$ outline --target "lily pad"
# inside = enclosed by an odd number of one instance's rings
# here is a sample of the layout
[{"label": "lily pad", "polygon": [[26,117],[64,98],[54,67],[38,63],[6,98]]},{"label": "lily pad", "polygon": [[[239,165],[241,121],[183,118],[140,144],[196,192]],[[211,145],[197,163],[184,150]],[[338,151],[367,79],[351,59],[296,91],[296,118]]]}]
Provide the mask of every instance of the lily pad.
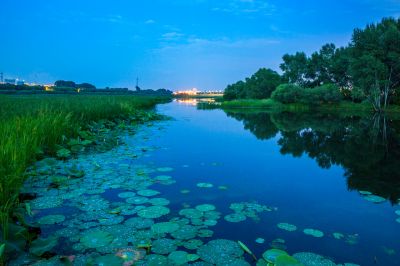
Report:
[{"label": "lily pad", "polygon": [[57,157],[63,159],[65,159],[71,156],[71,151],[65,148],[61,148],[63,149],[59,149],[56,153]]},{"label": "lily pad", "polygon": [[209,204],[204,204],[200,205],[197,205],[195,208],[199,211],[203,212],[212,211],[216,209],[217,208],[213,205]]},{"label": "lily pad", "polygon": [[324,236],[324,233],[321,231],[320,230],[312,229],[306,228],[308,229],[305,229],[303,230],[304,234],[312,236],[318,238],[320,238]]},{"label": "lily pad", "polygon": [[160,192],[153,190],[148,189],[146,190],[141,190],[137,192],[138,195],[146,197],[150,197],[160,194]]},{"label": "lily pad", "polygon": [[209,183],[199,183],[198,182],[197,187],[202,188],[212,188],[213,186],[213,184]]},{"label": "lily pad", "polygon": [[153,205],[164,206],[169,205],[170,203],[170,201],[164,198],[152,198],[154,199],[150,199],[149,202],[150,203]]},{"label": "lily pad", "polygon": [[213,264],[222,265],[230,265],[242,256],[244,252],[241,248],[236,242],[230,240],[220,239],[216,239],[218,240],[213,240],[202,246],[197,250],[197,253],[203,261]]},{"label": "lily pad", "polygon": [[240,213],[233,213],[228,215],[227,215],[223,218],[227,221],[232,223],[236,223],[241,222],[246,220],[247,218],[244,214]]},{"label": "lily pad", "polygon": [[155,222],[151,219],[148,219],[140,217],[134,217],[125,221],[124,225],[131,227],[135,227],[133,228],[141,230],[143,229],[150,228],[154,223]]},{"label": "lily pad", "polygon": [[163,216],[169,214],[170,210],[167,208],[163,206],[152,206],[141,210],[138,212],[138,216],[145,218],[155,219]]},{"label": "lily pad", "polygon": [[198,230],[197,227],[190,225],[183,225],[177,230],[171,233],[171,236],[175,238],[175,239],[186,240],[192,239],[196,237],[197,235]]},{"label": "lily pad", "polygon": [[287,230],[286,231],[292,232],[297,230],[297,227],[294,225],[287,223],[280,223],[276,225],[278,226],[277,227],[283,230]]},{"label": "lily pad", "polygon": [[118,196],[118,197],[123,198],[130,198],[136,196],[136,193],[134,192],[121,192],[123,193],[119,193]]},{"label": "lily pad", "polygon": [[374,195],[366,195],[368,196],[364,196],[364,199],[371,202],[376,203],[382,203],[386,201],[386,199],[382,197]]},{"label": "lily pad", "polygon": [[313,253],[309,252],[301,252],[293,255],[294,258],[296,259],[305,266],[336,266],[336,264],[334,262],[327,258],[318,254]]},{"label": "lily pad", "polygon": [[169,172],[175,170],[171,167],[162,167],[155,169],[160,172]]},{"label": "lily pad", "polygon": [[180,226],[177,223],[173,222],[164,222],[160,223],[157,223],[152,225],[151,230],[156,234],[163,234],[170,233],[174,232],[178,230]]},{"label": "lily pad", "polygon": [[29,251],[33,254],[37,256],[41,256],[45,253],[50,251],[57,245],[58,239],[57,237],[50,237],[46,239],[40,238],[39,238],[35,240],[31,243]]},{"label": "lily pad", "polygon": [[106,232],[98,230],[97,230],[86,233],[80,239],[80,241],[85,247],[90,248],[96,248],[106,246],[110,244],[113,240],[114,239],[112,235]]},{"label": "lily pad", "polygon": [[188,209],[184,209],[180,210],[179,214],[191,219],[201,218],[203,215],[203,213],[197,209],[187,208]]},{"label": "lily pad", "polygon": [[198,239],[191,239],[183,243],[183,247],[190,250],[194,250],[199,248],[199,247],[203,245],[203,241],[202,241]]},{"label": "lily pad", "polygon": [[60,223],[64,221],[65,220],[65,216],[63,215],[49,215],[47,216],[41,217],[38,221],[39,224],[46,225],[51,225]]},{"label": "lily pad", "polygon": [[275,266],[305,266],[302,264],[297,260],[291,256],[287,255],[281,255],[276,258]]},{"label": "lily pad", "polygon": [[128,198],[127,197],[126,202],[129,203],[137,205],[143,204],[148,202],[149,200],[148,198],[139,196],[135,196],[137,197]]},{"label": "lily pad", "polygon": [[162,239],[155,240],[152,244],[152,252],[159,254],[164,255],[168,254],[176,250],[178,245],[176,240],[166,238],[162,238]]},{"label": "lily pad", "polygon": [[280,256],[284,255],[288,255],[286,251],[281,250],[277,249],[270,249],[266,251],[262,254],[262,255],[265,260],[270,263],[276,263],[277,258]]},{"label": "lily pad", "polygon": [[262,238],[258,238],[254,241],[259,244],[263,244],[265,241],[266,240]]},{"label": "lily pad", "polygon": [[189,263],[188,257],[188,253],[184,251],[174,251],[168,255],[168,259],[172,261],[174,264],[175,265],[182,265],[187,263],[188,261]]}]

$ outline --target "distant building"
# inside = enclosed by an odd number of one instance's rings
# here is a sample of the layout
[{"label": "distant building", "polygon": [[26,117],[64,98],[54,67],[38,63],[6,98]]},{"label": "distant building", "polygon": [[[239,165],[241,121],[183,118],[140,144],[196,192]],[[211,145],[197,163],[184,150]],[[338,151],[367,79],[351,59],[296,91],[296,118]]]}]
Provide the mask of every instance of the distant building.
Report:
[{"label": "distant building", "polygon": [[16,79],[4,79],[4,83],[7,84],[16,85]]}]

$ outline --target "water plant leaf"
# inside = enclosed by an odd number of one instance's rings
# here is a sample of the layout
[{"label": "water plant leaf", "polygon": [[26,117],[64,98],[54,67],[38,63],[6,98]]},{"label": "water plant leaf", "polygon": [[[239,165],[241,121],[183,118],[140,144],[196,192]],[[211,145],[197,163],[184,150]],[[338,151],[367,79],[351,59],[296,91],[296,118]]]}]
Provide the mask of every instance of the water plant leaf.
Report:
[{"label": "water plant leaf", "polygon": [[162,206],[152,206],[141,210],[138,212],[138,216],[145,218],[155,219],[163,216],[169,214],[170,211],[169,208]]},{"label": "water plant leaf", "polygon": [[212,211],[216,209],[217,208],[213,205],[209,204],[201,204],[203,205],[198,205],[195,207],[198,211],[205,212]]},{"label": "water plant leaf", "polygon": [[162,172],[169,172],[175,170],[171,167],[160,167],[156,169],[157,171]]},{"label": "water plant leaf", "polygon": [[49,237],[45,239],[43,238],[39,238],[35,240],[31,243],[29,251],[33,254],[37,256],[41,256],[45,253],[50,251],[51,250],[57,245],[58,239],[59,238],[52,236],[54,237]]},{"label": "water plant leaf", "polygon": [[242,256],[244,252],[239,245],[239,244],[233,241],[224,239],[219,239],[215,240],[212,240],[198,249],[197,252],[201,259],[208,263],[220,265],[230,265]]},{"label": "water plant leaf", "polygon": [[277,257],[275,262],[275,266],[305,266],[302,264],[297,260],[291,256],[287,255],[281,255]]},{"label": "water plant leaf", "polygon": [[166,206],[170,204],[170,201],[164,198],[153,198],[149,200],[149,203],[153,205]]},{"label": "water plant leaf", "polygon": [[259,244],[263,244],[265,241],[266,240],[262,238],[258,238],[254,241]]},{"label": "water plant leaf", "polygon": [[121,192],[123,193],[119,193],[118,196],[118,197],[123,198],[130,198],[136,196],[136,193],[134,192]]},{"label": "water plant leaf", "polygon": [[150,197],[160,194],[160,192],[153,190],[147,189],[145,190],[141,190],[137,192],[138,195],[146,197]]},{"label": "water plant leaf", "polygon": [[172,261],[174,264],[175,265],[182,265],[187,263],[188,261],[189,263],[188,257],[188,253],[184,251],[173,251],[168,255],[168,259]]},{"label": "water plant leaf", "polygon": [[65,148],[63,148],[59,149],[56,153],[56,156],[61,159],[65,159],[71,156],[71,151]]},{"label": "water plant leaf", "polygon": [[240,213],[233,213],[228,215],[227,215],[223,218],[227,221],[232,223],[236,223],[241,222],[246,220],[247,218],[244,214]]},{"label": "water plant leaf", "polygon": [[64,221],[65,220],[65,216],[63,215],[49,215],[47,216],[42,217],[37,221],[39,224],[46,225],[51,225],[60,223]]},{"label": "water plant leaf", "polygon": [[3,255],[5,250],[5,243],[2,243],[0,246],[0,259]]},{"label": "water plant leaf", "polygon": [[279,223],[278,222],[277,227],[283,230],[285,230],[291,232],[298,230],[296,229],[298,228],[294,225],[287,223]]},{"label": "water plant leaf", "polygon": [[336,266],[336,264],[334,262],[327,258],[318,254],[313,253],[309,252],[302,252],[294,254],[293,253],[293,257],[305,266],[312,266],[316,265],[321,266]]},{"label": "water plant leaf", "polygon": [[110,244],[113,240],[114,238],[110,233],[98,230],[93,230],[95,231],[86,232],[80,239],[80,241],[85,247],[90,248],[96,248],[106,246]]},{"label": "water plant leaf", "polygon": [[276,260],[279,256],[284,255],[288,255],[286,251],[281,250],[277,249],[270,249],[266,251],[262,254],[262,255],[265,260],[270,263],[276,263]]},{"label": "water plant leaf", "polygon": [[318,238],[320,238],[324,236],[324,233],[321,231],[320,230],[307,228],[303,230],[304,234],[312,236]]},{"label": "water plant leaf", "polygon": [[210,183],[199,183],[198,182],[197,187],[202,188],[212,188],[214,185]]},{"label": "water plant leaf", "polygon": [[364,199],[371,202],[375,203],[379,204],[377,203],[382,203],[386,201],[386,199],[382,197],[375,195],[368,195],[364,196]]},{"label": "water plant leaf", "polygon": [[173,222],[164,222],[160,223],[153,224],[150,229],[156,234],[161,234],[170,233],[174,232],[178,230],[180,226],[177,223]]},{"label": "water plant leaf", "polygon": [[199,239],[191,239],[183,243],[183,247],[190,250],[194,250],[199,248],[199,247],[203,245],[203,241],[202,241]]},{"label": "water plant leaf", "polygon": [[239,246],[247,253],[253,257],[256,262],[257,260],[257,259],[255,255],[253,253],[243,242],[239,241],[238,242]]},{"label": "water plant leaf", "polygon": [[152,247],[152,252],[163,255],[169,254],[177,249],[178,245],[177,241],[172,239],[166,238],[162,238],[154,241],[153,240]]}]

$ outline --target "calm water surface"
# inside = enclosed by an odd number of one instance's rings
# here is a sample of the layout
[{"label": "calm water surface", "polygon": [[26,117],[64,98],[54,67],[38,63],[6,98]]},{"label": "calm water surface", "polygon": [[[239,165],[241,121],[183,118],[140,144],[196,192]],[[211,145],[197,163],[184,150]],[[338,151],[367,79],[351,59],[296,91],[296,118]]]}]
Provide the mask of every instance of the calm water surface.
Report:
[{"label": "calm water surface", "polygon": [[[195,105],[179,102],[157,106],[160,113],[173,117],[173,119],[145,129],[142,133],[125,139],[125,144],[111,152],[99,155],[81,156],[76,162],[84,167],[95,160],[103,166],[114,168],[116,174],[119,170],[118,164],[124,163],[124,167],[140,164],[158,167],[172,167],[173,171],[167,173],[177,182],[168,186],[156,184],[149,187],[162,193],[158,196],[168,199],[171,212],[168,217],[156,219],[158,223],[178,215],[179,210],[189,205],[193,207],[199,204],[214,204],[222,215],[217,225],[208,228],[214,231],[213,239],[221,238],[244,242],[259,258],[274,239],[283,239],[281,246],[286,248],[289,254],[300,252],[314,252],[333,259],[337,264],[348,262],[364,265],[400,265],[400,223],[395,220],[400,218],[394,211],[399,210],[400,180],[399,162],[400,156],[398,122],[382,118],[341,117],[316,114],[270,114],[262,112],[225,112],[221,110],[198,110]],[[223,217],[233,211],[229,209],[230,203],[253,202],[273,207],[275,211],[259,213],[258,219],[249,219],[236,223],[227,222]],[[64,226],[72,226],[66,222],[76,218],[77,208],[64,200],[65,209],[57,208],[37,211],[37,217],[62,213],[66,218]],[[103,183],[98,187],[105,190],[98,193],[112,205],[121,200],[117,195],[129,189],[108,186]],[[153,147],[152,151],[136,159],[125,159],[123,151],[133,147],[138,151],[142,146]],[[72,240],[58,247],[61,254],[75,254]],[[324,232],[324,237],[317,238],[304,234],[303,230],[309,228]],[[297,226],[297,231],[290,232],[277,228],[278,223],[289,223]],[[364,194],[369,192],[386,200],[380,203],[367,201]],[[42,229],[44,236],[51,235],[62,226],[48,226]],[[94,190],[98,184],[89,177],[99,175],[88,170],[84,182],[91,182]],[[213,188],[198,188],[197,183],[212,183]],[[266,239],[264,244],[255,243],[257,238]],[[342,233],[341,239],[335,239],[334,233]],[[118,178],[126,176],[122,170]],[[190,190],[184,195],[181,190]]]}]

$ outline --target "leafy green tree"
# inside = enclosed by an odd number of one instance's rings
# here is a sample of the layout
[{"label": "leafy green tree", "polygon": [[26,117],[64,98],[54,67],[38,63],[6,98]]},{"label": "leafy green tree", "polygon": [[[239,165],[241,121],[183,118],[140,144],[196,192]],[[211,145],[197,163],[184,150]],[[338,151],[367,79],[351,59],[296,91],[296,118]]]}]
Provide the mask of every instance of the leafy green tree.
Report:
[{"label": "leafy green tree", "polygon": [[75,88],[76,86],[75,82],[71,81],[58,80],[59,81],[57,81],[53,84],[57,87],[60,87]]},{"label": "leafy green tree", "polygon": [[353,77],[354,85],[360,87],[373,105],[376,111],[380,111],[382,108],[386,108],[390,99],[396,92],[395,90],[398,86],[400,82],[400,19],[386,18],[381,23],[368,25],[365,29],[356,29],[353,34],[352,41],[350,45],[352,54],[351,71]]},{"label": "leafy green tree", "polygon": [[246,92],[247,90],[246,96],[247,98],[256,99],[264,99],[269,98],[274,90],[280,85],[282,81],[281,76],[277,72],[270,69],[261,68],[249,79],[246,80]]},{"label": "leafy green tree", "polygon": [[306,86],[307,84],[306,75],[307,77],[307,69],[308,59],[305,53],[303,52],[298,52],[294,55],[285,54],[282,58],[284,62],[280,65],[281,70],[284,72],[283,77],[283,78],[286,82],[295,84],[301,86]]}]

